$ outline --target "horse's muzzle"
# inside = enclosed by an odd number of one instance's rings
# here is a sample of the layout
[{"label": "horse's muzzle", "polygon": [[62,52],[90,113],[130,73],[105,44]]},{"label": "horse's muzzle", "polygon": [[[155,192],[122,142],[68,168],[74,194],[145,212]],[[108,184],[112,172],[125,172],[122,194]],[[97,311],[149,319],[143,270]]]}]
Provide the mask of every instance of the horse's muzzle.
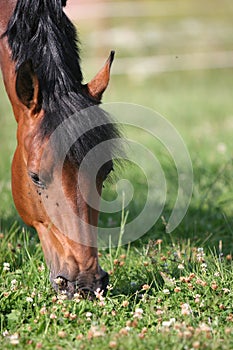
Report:
[{"label": "horse's muzzle", "polygon": [[99,290],[104,291],[104,295],[106,293],[109,280],[109,276],[105,271],[101,270],[101,273],[97,276],[89,272],[79,272],[77,280],[73,281],[69,281],[68,279],[61,275],[60,275],[55,278],[50,277],[51,282],[53,287],[58,293],[62,293],[67,296],[68,299],[72,299],[76,293],[80,294],[83,297],[92,300],[95,298],[95,291]]}]

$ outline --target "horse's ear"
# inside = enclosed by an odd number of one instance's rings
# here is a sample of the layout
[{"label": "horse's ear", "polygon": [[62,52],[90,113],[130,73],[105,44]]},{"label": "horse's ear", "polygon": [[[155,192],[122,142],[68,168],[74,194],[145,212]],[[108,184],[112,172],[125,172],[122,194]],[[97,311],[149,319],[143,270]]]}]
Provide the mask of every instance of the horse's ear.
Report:
[{"label": "horse's ear", "polygon": [[41,96],[39,86],[39,82],[37,76],[34,71],[31,61],[27,61],[22,64],[19,68],[17,72],[16,83],[16,92],[19,99],[24,105],[34,113],[36,114],[40,111],[41,107]]},{"label": "horse's ear", "polygon": [[103,67],[97,74],[85,87],[87,90],[88,94],[96,100],[100,102],[102,98],[102,96],[108,85],[110,77],[110,71],[112,63],[114,59],[115,52],[113,51],[112,50],[108,59]]}]

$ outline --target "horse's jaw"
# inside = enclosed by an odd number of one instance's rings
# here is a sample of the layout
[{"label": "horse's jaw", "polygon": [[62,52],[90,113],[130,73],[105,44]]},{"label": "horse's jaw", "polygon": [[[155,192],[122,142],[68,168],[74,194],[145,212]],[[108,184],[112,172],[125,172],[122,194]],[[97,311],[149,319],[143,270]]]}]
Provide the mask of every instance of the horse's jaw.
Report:
[{"label": "horse's jaw", "polygon": [[50,270],[50,279],[52,286],[57,292],[66,295],[70,300],[77,293],[93,298],[95,290],[101,290],[106,291],[109,280],[108,275],[99,265],[98,260],[98,252],[97,248],[83,245],[71,240],[52,225],[49,226],[41,223],[33,223],[38,233],[41,242],[47,265]]}]

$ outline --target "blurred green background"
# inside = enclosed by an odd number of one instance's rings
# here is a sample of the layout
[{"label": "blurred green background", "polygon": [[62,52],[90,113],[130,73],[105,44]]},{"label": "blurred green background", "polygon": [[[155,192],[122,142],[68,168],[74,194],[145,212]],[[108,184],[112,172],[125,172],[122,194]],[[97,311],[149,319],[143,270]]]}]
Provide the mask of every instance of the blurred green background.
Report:
[{"label": "blurred green background", "polygon": [[[181,134],[190,152],[194,170],[194,188],[192,201],[187,215],[173,236],[195,239],[215,246],[221,238],[225,250],[231,251],[233,246],[232,234],[233,198],[232,160],[233,132],[233,28],[232,24],[233,14],[233,4],[231,0],[208,0],[204,2],[199,0],[129,1],[81,1],[69,0],[66,11],[77,25],[81,47],[82,66],[86,82],[98,71],[112,49],[116,50],[116,57],[113,67],[110,85],[104,97],[104,102],[130,102],[152,108],[169,120]],[[10,189],[10,166],[16,142],[16,126],[9,103],[1,82],[0,87],[0,216],[0,228],[7,231],[18,217],[14,207]],[[160,161],[165,171],[170,196],[164,212],[165,220],[169,215],[176,193],[174,165],[167,158],[157,145],[150,144],[151,149],[160,154]],[[127,209],[133,218],[143,205],[144,188],[138,170],[132,167],[124,170],[135,185],[135,197],[133,203]],[[150,233],[153,237],[160,237],[165,233],[162,219]],[[108,184],[103,195],[110,199],[115,190],[113,184]],[[151,143],[143,135],[135,134],[144,144]],[[109,216],[101,215],[101,222],[109,223]]]}]

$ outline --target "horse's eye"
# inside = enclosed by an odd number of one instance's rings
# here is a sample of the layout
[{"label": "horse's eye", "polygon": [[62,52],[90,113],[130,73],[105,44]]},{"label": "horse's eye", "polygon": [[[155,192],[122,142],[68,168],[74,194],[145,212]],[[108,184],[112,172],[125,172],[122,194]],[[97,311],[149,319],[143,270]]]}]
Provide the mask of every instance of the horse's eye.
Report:
[{"label": "horse's eye", "polygon": [[45,183],[39,178],[38,174],[31,172],[29,172],[29,175],[32,181],[37,187],[44,188],[46,187]]},{"label": "horse's eye", "polygon": [[107,162],[102,165],[99,170],[97,176],[97,178],[101,179],[101,181],[105,181],[109,174],[114,170],[113,167],[113,163],[111,160]]},{"label": "horse's eye", "polygon": [[107,170],[106,174],[106,178],[107,178],[109,174],[113,171],[114,171],[113,165],[112,167]]},{"label": "horse's eye", "polygon": [[113,165],[112,162],[111,162],[109,167],[106,168],[104,172],[104,180],[106,180],[109,175],[112,171],[114,171]]}]

